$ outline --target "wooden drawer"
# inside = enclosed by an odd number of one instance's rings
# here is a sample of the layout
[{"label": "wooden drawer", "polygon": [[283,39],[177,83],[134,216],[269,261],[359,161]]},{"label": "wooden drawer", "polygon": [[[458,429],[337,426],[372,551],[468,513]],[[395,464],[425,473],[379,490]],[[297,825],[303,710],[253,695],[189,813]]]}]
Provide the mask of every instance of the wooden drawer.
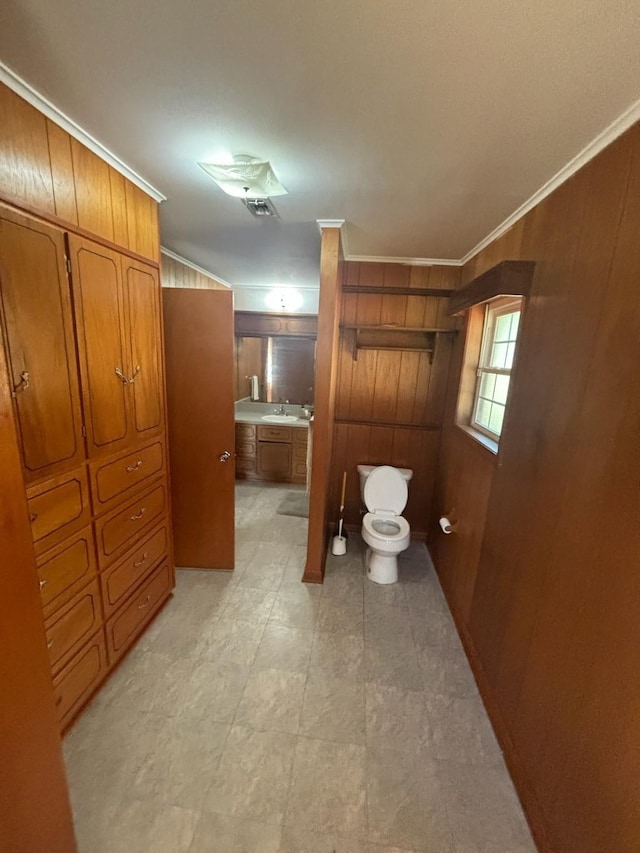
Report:
[{"label": "wooden drawer", "polygon": [[96,559],[92,528],[89,526],[38,558],[38,572],[40,591],[44,616],[48,617],[68,601],[88,583],[96,574]]},{"label": "wooden drawer", "polygon": [[257,469],[257,462],[255,458],[236,458],[236,472],[241,473],[246,473],[255,472]]},{"label": "wooden drawer", "polygon": [[128,492],[143,483],[147,479],[164,471],[165,463],[164,445],[159,441],[134,452],[128,452],[108,461],[98,460],[91,463],[89,468],[94,512],[98,514],[112,507],[114,503]]},{"label": "wooden drawer", "polygon": [[236,443],[236,455],[239,457],[245,457],[253,458],[256,454],[256,445],[255,441],[250,441],[243,439]]},{"label": "wooden drawer", "polygon": [[102,622],[99,588],[97,582],[93,582],[78,594],[45,623],[46,635],[52,671],[59,669],[88,639],[96,630]]},{"label": "wooden drawer", "polygon": [[133,551],[125,558],[103,572],[100,577],[103,605],[106,618],[114,612],[124,599],[163,557],[167,556],[169,545],[169,537],[168,520],[161,526],[137,545]]},{"label": "wooden drawer", "polygon": [[307,445],[305,444],[293,443],[293,458],[294,460],[306,462],[307,450]]},{"label": "wooden drawer", "polygon": [[32,534],[37,555],[57,544],[87,525],[91,519],[87,473],[83,467],[73,472],[63,475],[27,490],[27,494]]},{"label": "wooden drawer", "polygon": [[292,440],[292,430],[290,427],[258,426],[257,429],[259,440],[268,441],[290,443]]},{"label": "wooden drawer", "polygon": [[236,423],[235,427],[236,433],[236,437],[240,439],[241,438],[255,439],[256,435],[256,426],[250,424]]},{"label": "wooden drawer", "polygon": [[134,500],[104,516],[95,522],[98,560],[100,567],[104,568],[119,558],[156,524],[167,511],[167,489],[165,481],[161,481]]},{"label": "wooden drawer", "polygon": [[292,428],[293,438],[294,445],[295,444],[303,445],[306,449],[308,438],[308,432],[309,432],[307,427],[296,427]]},{"label": "wooden drawer", "polygon": [[155,571],[146,583],[142,585],[123,608],[106,623],[107,645],[111,665],[122,655],[165,600],[169,595],[173,586],[173,574],[169,565],[166,561]]},{"label": "wooden drawer", "polygon": [[66,665],[53,680],[55,706],[58,719],[62,731],[70,723],[77,713],[102,682],[107,673],[107,661],[106,648],[103,629],[100,629],[90,640]]}]

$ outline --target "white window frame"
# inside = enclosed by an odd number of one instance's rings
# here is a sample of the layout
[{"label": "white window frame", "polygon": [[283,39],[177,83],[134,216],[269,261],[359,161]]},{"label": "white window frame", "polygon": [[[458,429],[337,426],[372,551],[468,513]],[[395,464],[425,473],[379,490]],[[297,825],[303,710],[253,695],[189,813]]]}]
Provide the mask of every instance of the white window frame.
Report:
[{"label": "white window frame", "polygon": [[[486,304],[481,347],[477,370],[477,376],[474,393],[474,398],[470,421],[470,427],[498,443],[502,434],[491,430],[483,424],[477,422],[476,417],[480,399],[481,378],[486,374],[511,376],[512,368],[499,368],[491,367],[487,364],[493,344],[497,317],[512,313],[516,310],[521,311],[515,341],[517,350],[517,342],[521,326],[523,301],[522,297],[501,297]],[[505,411],[508,404],[511,389],[509,381],[509,387],[505,404]]]}]

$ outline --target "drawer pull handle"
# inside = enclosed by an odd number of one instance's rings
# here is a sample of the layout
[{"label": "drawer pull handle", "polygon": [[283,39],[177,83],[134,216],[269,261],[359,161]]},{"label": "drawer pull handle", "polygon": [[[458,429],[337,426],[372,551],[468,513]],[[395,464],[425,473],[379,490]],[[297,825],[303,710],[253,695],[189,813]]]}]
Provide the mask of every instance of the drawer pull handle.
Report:
[{"label": "drawer pull handle", "polygon": [[134,464],[126,467],[126,469],[125,469],[127,473],[131,473],[137,470],[142,466],[143,462],[143,460],[139,460]]},{"label": "drawer pull handle", "polygon": [[38,516],[38,513],[31,513],[29,517],[31,523],[33,523],[37,520]]},{"label": "drawer pull handle", "polygon": [[46,581],[45,579],[41,579],[39,582],[39,589],[41,589],[41,590],[45,587],[46,583]]},{"label": "drawer pull handle", "polygon": [[141,610],[147,607],[151,599],[151,594],[148,594],[146,600],[141,604],[137,606],[137,610]]},{"label": "drawer pull handle", "polygon": [[114,372],[124,385],[128,385],[128,380],[120,368],[116,367]]},{"label": "drawer pull handle", "polygon": [[14,386],[13,393],[14,398],[17,393],[25,391],[30,388],[29,372],[25,370],[21,372],[20,377],[20,382]]},{"label": "drawer pull handle", "polygon": [[55,706],[58,707],[59,707],[62,702],[63,698],[61,695],[55,698]]},{"label": "drawer pull handle", "polygon": [[135,369],[133,374],[128,380],[128,384],[132,384],[135,382],[139,375],[141,371],[141,368],[139,364]]},{"label": "drawer pull handle", "polygon": [[141,566],[146,562],[148,554],[145,552],[140,560],[133,563],[133,567],[137,568]]},{"label": "drawer pull handle", "polygon": [[143,507],[138,513],[134,513],[130,518],[131,521],[136,521],[141,519],[146,512],[146,508]]},{"label": "drawer pull handle", "polygon": [[51,650],[53,646],[53,640],[52,642],[51,640],[47,642],[47,649]]}]

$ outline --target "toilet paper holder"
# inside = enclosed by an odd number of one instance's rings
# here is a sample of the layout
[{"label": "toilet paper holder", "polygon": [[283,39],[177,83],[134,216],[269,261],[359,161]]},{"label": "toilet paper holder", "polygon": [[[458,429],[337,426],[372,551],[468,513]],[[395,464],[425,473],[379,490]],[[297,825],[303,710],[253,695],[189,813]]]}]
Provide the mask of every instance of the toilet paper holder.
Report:
[{"label": "toilet paper holder", "polygon": [[444,513],[439,519],[438,523],[442,531],[446,535],[448,535],[455,532],[457,527],[457,516],[455,510],[453,508],[448,512]]}]

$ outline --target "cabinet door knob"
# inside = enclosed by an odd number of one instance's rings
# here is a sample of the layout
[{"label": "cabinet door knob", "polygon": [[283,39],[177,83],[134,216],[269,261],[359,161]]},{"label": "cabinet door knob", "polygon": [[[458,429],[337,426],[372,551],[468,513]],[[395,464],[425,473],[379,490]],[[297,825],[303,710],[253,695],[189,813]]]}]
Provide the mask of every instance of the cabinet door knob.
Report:
[{"label": "cabinet door knob", "polygon": [[231,457],[231,453],[228,451],[224,451],[219,457],[219,461],[224,463],[228,461]]}]

